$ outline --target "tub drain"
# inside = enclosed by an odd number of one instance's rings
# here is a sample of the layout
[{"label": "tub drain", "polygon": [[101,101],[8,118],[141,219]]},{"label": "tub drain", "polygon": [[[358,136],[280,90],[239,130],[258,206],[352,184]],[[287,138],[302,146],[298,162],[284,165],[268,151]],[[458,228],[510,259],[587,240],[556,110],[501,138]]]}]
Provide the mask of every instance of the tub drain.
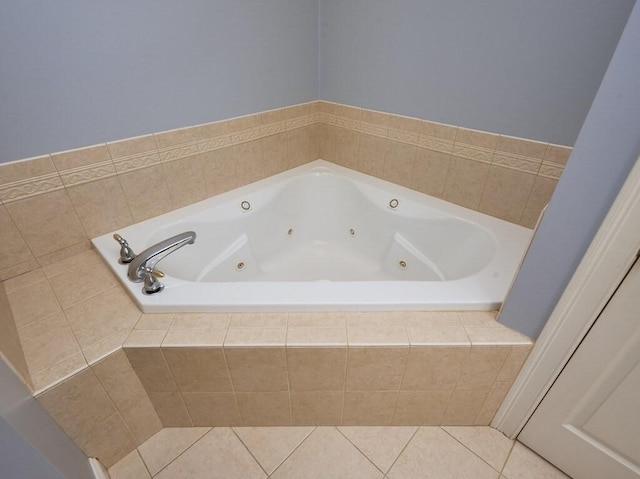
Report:
[{"label": "tub drain", "polygon": [[349,228],[349,235],[353,237],[356,236],[356,232],[355,229],[351,228],[350,230]]},{"label": "tub drain", "polygon": [[395,198],[391,200],[390,199],[389,206],[391,209],[395,209],[398,207],[399,203],[399,201]]},{"label": "tub drain", "polygon": [[399,261],[398,261],[397,265],[399,269],[403,270],[407,268],[407,264],[406,261],[402,260],[401,260]]},{"label": "tub drain", "polygon": [[247,211],[251,209],[251,204],[247,201],[242,201],[241,204],[241,208],[245,211]]},{"label": "tub drain", "polygon": [[293,231],[294,232],[292,228],[290,228],[287,232],[287,236],[290,237],[294,236],[293,235]]},{"label": "tub drain", "polygon": [[236,264],[236,270],[239,271],[243,270],[245,267],[246,266],[244,262],[241,261]]}]

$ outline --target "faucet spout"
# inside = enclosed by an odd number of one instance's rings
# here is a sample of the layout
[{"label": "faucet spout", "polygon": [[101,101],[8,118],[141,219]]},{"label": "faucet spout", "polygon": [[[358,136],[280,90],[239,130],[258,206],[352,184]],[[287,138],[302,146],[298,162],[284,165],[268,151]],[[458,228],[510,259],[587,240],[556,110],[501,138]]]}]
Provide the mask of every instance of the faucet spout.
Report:
[{"label": "faucet spout", "polygon": [[171,237],[156,244],[146,249],[139,254],[129,263],[128,272],[128,279],[134,282],[139,282],[143,281],[146,275],[153,271],[156,264],[165,257],[180,248],[188,244],[194,244],[197,234],[193,231],[188,231]]}]

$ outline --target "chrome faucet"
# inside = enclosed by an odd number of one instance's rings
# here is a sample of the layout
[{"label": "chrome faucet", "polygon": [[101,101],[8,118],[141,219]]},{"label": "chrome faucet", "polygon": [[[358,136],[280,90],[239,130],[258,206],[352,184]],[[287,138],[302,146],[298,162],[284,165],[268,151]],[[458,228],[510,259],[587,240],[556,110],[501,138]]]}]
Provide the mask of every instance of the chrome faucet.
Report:
[{"label": "chrome faucet", "polygon": [[146,249],[136,256],[129,264],[127,276],[133,282],[145,282],[142,289],[144,294],[153,294],[162,291],[164,284],[157,280],[165,274],[155,269],[156,264],[165,257],[180,248],[188,244],[194,244],[196,237],[196,233],[192,231],[187,231],[164,240]]}]

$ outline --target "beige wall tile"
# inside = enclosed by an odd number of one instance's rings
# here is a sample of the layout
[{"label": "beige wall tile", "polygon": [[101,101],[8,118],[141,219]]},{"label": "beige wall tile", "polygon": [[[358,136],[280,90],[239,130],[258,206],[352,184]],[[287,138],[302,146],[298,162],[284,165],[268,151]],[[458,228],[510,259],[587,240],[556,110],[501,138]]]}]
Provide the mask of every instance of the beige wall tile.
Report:
[{"label": "beige wall tile", "polygon": [[115,413],[116,410],[111,400],[91,369],[85,370],[39,395],[37,399],[68,435],[73,439],[92,430],[100,423]]},{"label": "beige wall tile", "polygon": [[94,237],[134,223],[125,199],[123,190],[117,177],[111,177],[91,182],[73,186],[67,189],[68,194],[89,237]]},{"label": "beige wall tile", "polygon": [[429,195],[438,197],[442,197],[451,158],[452,155],[422,148],[418,148],[415,162],[413,164],[411,188]]},{"label": "beige wall tile", "polygon": [[557,184],[559,180],[537,176],[535,179],[520,220],[520,224],[527,227],[532,228],[534,227],[542,210],[550,200]]},{"label": "beige wall tile", "polygon": [[[126,348],[124,350],[129,361],[133,369],[140,380],[143,386],[148,393],[157,392],[173,392],[178,390],[162,352],[159,348]],[[167,424],[162,423],[167,428]]]},{"label": "beige wall tile", "polygon": [[410,187],[412,183],[412,175],[414,162],[417,154],[417,146],[393,141],[391,141],[387,150],[385,158],[383,178],[388,181],[404,186]]},{"label": "beige wall tile", "polygon": [[260,114],[250,114],[245,116],[237,117],[227,120],[229,124],[230,131],[234,132],[248,129],[256,127],[260,125]]},{"label": "beige wall tile", "polygon": [[32,385],[31,379],[18,333],[5,290],[4,284],[0,281],[0,330],[3,334],[0,334],[0,353],[6,358],[21,377],[24,383],[31,387]]},{"label": "beige wall tile", "polygon": [[73,206],[66,191],[58,190],[34,197],[14,202],[6,205],[8,211],[33,254],[38,257],[78,243],[87,237]]},{"label": "beige wall tile", "polygon": [[103,465],[107,468],[112,466],[136,448],[136,443],[119,413],[115,413],[110,416],[97,425],[92,429],[75,438],[75,441],[88,456],[98,458]]},{"label": "beige wall tile", "polygon": [[123,344],[130,333],[130,328],[125,329],[125,330],[113,333],[86,347],[82,348],[82,352],[89,365],[91,365],[96,362],[121,349]]},{"label": "beige wall tile", "polygon": [[532,346],[513,346],[510,351],[495,381],[504,382],[513,382],[519,373],[530,353]]},{"label": "beige wall tile", "polygon": [[[390,327],[405,327],[405,313],[389,311],[368,311],[366,312],[346,312],[345,314],[347,326],[349,329],[354,328],[367,328]],[[405,340],[402,344],[406,344]]]},{"label": "beige wall tile", "polygon": [[153,135],[146,135],[107,143],[107,147],[109,151],[111,158],[115,159],[156,150],[156,144]]},{"label": "beige wall tile", "polygon": [[386,347],[391,346],[409,346],[409,340],[405,328],[401,326],[380,326],[358,327],[353,327],[349,325],[347,331],[349,347],[376,346]]},{"label": "beige wall tile", "polygon": [[287,157],[287,136],[283,133],[270,136],[261,139],[263,156],[263,172],[265,177],[272,176],[285,170],[288,164]]},{"label": "beige wall tile", "polygon": [[206,198],[208,194],[205,179],[203,166],[205,155],[200,154],[162,163],[163,172],[166,179],[169,192],[172,202],[174,208],[179,208],[202,200]]},{"label": "beige wall tile", "polygon": [[498,345],[503,345],[508,346],[519,345],[525,347],[530,347],[532,343],[530,338],[506,327],[464,327],[470,339],[473,346]]},{"label": "beige wall tile", "polygon": [[481,390],[488,391],[501,370],[508,355],[511,349],[509,346],[473,346],[467,357],[466,362],[458,380],[456,390]]},{"label": "beige wall tile", "polygon": [[17,227],[11,218],[4,205],[0,205],[0,270],[15,266],[33,259],[33,255],[19,232]]},{"label": "beige wall tile", "polygon": [[293,391],[338,391],[344,388],[346,370],[347,352],[346,348],[287,348],[287,360],[289,379],[289,388]]},{"label": "beige wall tile", "polygon": [[347,343],[347,334],[345,328],[289,328],[287,335],[287,348],[293,348],[304,347],[308,348],[331,347],[346,347]]},{"label": "beige wall tile", "polygon": [[87,264],[98,265],[102,265],[105,263],[94,249],[88,249],[83,251],[77,251],[74,255],[67,256],[47,265],[42,267],[42,271],[47,278],[51,278],[64,273],[70,270]]},{"label": "beige wall tile", "polygon": [[43,280],[33,284],[29,287],[11,291],[7,295],[11,308],[16,327],[19,330],[37,321],[53,315],[61,311],[60,307],[54,294],[47,281]]},{"label": "beige wall tile", "polygon": [[36,177],[58,173],[49,155],[45,155],[20,161],[8,163],[0,164],[0,185],[4,185],[10,183],[32,179]]},{"label": "beige wall tile", "polygon": [[398,395],[398,391],[346,391],[344,397],[343,419],[342,424],[348,426],[384,425],[388,426],[392,424],[393,415]]},{"label": "beige wall tile", "polygon": [[370,391],[399,390],[410,348],[360,348],[350,347],[348,351],[348,357],[346,387],[346,391]]},{"label": "beige wall tile", "polygon": [[532,174],[510,169],[492,166],[489,171],[485,187],[479,207],[479,211],[514,223],[519,221],[526,205],[529,194],[533,186],[536,176]]},{"label": "beige wall tile", "polygon": [[166,334],[162,342],[162,346],[167,348],[176,347],[222,347],[224,342],[226,331],[222,329],[191,329],[185,330],[171,329]]},{"label": "beige wall tile", "polygon": [[134,328],[142,330],[168,330],[172,322],[175,315],[172,313],[167,313],[145,314],[143,313]]},{"label": "beige wall tile", "polygon": [[486,182],[490,167],[488,164],[458,157],[452,155],[449,171],[445,185],[443,198],[448,201],[473,209],[477,209],[479,205]]},{"label": "beige wall tile", "polygon": [[193,142],[197,140],[196,130],[192,127],[188,127],[179,129],[153,134],[158,149],[160,149]]},{"label": "beige wall tile", "polygon": [[98,295],[80,302],[65,310],[68,321],[80,345],[84,349],[112,335],[125,332],[125,338],[141,316],[141,313],[124,290],[116,286]]},{"label": "beige wall tile", "polygon": [[324,101],[320,100],[322,101],[318,101],[318,111],[330,114],[335,114],[336,108],[337,103]]},{"label": "beige wall tile", "polygon": [[238,406],[237,406],[234,393],[230,392],[216,393],[188,392],[182,393],[185,404],[195,426],[211,426],[215,427],[228,426],[239,426],[241,423]]},{"label": "beige wall tile", "polygon": [[331,125],[321,124],[319,131],[319,158],[332,162],[337,162],[336,157],[337,128]]},{"label": "beige wall tile", "polygon": [[167,212],[173,209],[170,195],[167,183],[161,165],[155,165],[150,167],[124,173],[119,175],[119,179],[122,186],[123,192],[134,222],[138,222]]},{"label": "beige wall tile", "polygon": [[499,135],[491,133],[463,128],[458,128],[456,133],[455,142],[479,147],[494,150],[498,142]]},{"label": "beige wall tile", "polygon": [[460,325],[455,323],[446,326],[434,325],[429,325],[429,322],[425,322],[424,326],[420,327],[407,327],[407,332],[411,346],[442,346],[446,345],[451,346],[466,346],[470,345],[469,340],[464,328]]},{"label": "beige wall tile", "polygon": [[287,313],[232,313],[229,326],[233,328],[285,328],[287,325]]},{"label": "beige wall tile", "polygon": [[268,348],[284,347],[286,343],[286,328],[261,328],[257,327],[245,328],[236,328],[230,327],[227,332],[224,344],[225,348],[246,347],[270,347]]},{"label": "beige wall tile", "polygon": [[371,110],[365,109],[361,109],[361,121],[378,125],[388,126],[390,120],[390,116],[388,113]]},{"label": "beige wall tile", "polygon": [[456,136],[457,130],[458,128],[456,126],[424,120],[421,121],[420,136],[428,136],[442,139],[450,141],[454,141]]},{"label": "beige wall tile", "polygon": [[191,419],[184,404],[181,394],[177,391],[172,392],[149,392],[149,397],[160,419],[164,428],[185,427],[189,427],[193,426]]},{"label": "beige wall tile", "polygon": [[92,369],[110,397],[138,444],[141,444],[163,428],[160,420],[147,394],[129,362],[124,352],[121,350],[103,360],[91,366]]},{"label": "beige wall tile", "polygon": [[292,425],[291,409],[288,391],[280,391],[278,392],[236,392],[236,397],[239,408],[243,426],[288,426]]},{"label": "beige wall tile", "polygon": [[260,140],[254,140],[248,142],[237,144],[233,146],[233,157],[236,170],[236,175],[239,187],[259,180],[264,178],[263,165],[262,148]]},{"label": "beige wall tile", "polygon": [[[29,370],[33,374],[46,370],[72,356],[81,352],[80,348],[64,315],[58,312],[25,326],[21,331],[22,346]],[[8,331],[2,330],[3,336]]]},{"label": "beige wall tile", "polygon": [[227,329],[231,315],[228,313],[178,313],[173,316],[173,319],[170,325],[170,329]]},{"label": "beige wall tile", "polygon": [[389,127],[397,130],[404,131],[411,133],[419,133],[421,125],[421,120],[415,118],[392,114],[389,114]]},{"label": "beige wall tile", "polygon": [[[57,298],[60,305],[63,309],[67,309],[80,302],[93,296],[98,295],[114,287],[118,284],[117,280],[106,265],[97,257],[91,256],[84,262],[75,267],[71,267],[60,273],[50,277],[49,282]],[[91,281],[87,280],[91,277]]]},{"label": "beige wall tile", "polygon": [[343,399],[344,393],[341,389],[340,391],[291,391],[291,403],[293,419],[293,424],[297,426],[310,425],[337,425],[341,424],[342,419]]},{"label": "beige wall tile", "polygon": [[213,138],[224,137],[230,135],[230,123],[226,120],[219,121],[195,126],[193,128],[199,141]]},{"label": "beige wall tile", "polygon": [[393,425],[440,425],[445,412],[447,408],[452,391],[450,390],[435,390],[433,391],[400,391],[393,419]]},{"label": "beige wall tile", "polygon": [[410,348],[409,355],[401,387],[402,390],[454,390],[470,349],[469,347],[444,347],[432,346],[430,347],[422,347]]},{"label": "beige wall tile", "polygon": [[492,386],[485,400],[481,409],[476,418],[475,423],[477,425],[489,425],[492,421],[497,411],[502,404],[504,399],[511,387],[512,383],[510,382],[500,382],[496,381]]},{"label": "beige wall tile", "polygon": [[201,154],[202,164],[202,169],[205,181],[207,194],[210,196],[220,194],[236,187],[237,183],[235,166],[233,158],[233,151],[230,146]]},{"label": "beige wall tile", "polygon": [[288,391],[287,366],[285,348],[275,348],[225,348],[225,354],[230,372],[234,390],[246,392],[269,391]]},{"label": "beige wall tile", "polygon": [[36,269],[39,267],[38,261],[32,259],[25,262],[17,264],[17,265],[2,269],[0,269],[0,281],[4,281],[23,274],[27,273]]},{"label": "beige wall tile", "polygon": [[231,382],[222,347],[218,348],[164,348],[163,353],[179,390],[183,392],[223,392],[232,391]]},{"label": "beige wall tile", "polygon": [[39,394],[48,389],[53,385],[78,373],[87,368],[87,363],[82,353],[77,353],[46,369],[33,374],[31,378],[35,394]]},{"label": "beige wall tile", "polygon": [[335,162],[338,164],[352,169],[357,167],[359,146],[359,134],[354,131],[341,128],[337,128],[335,138]]},{"label": "beige wall tile", "polygon": [[364,173],[374,176],[382,178],[384,174],[384,163],[388,146],[390,142],[385,138],[364,134],[360,134],[359,138],[358,155],[356,169]]},{"label": "beige wall tile", "polygon": [[544,156],[544,161],[565,165],[569,158],[572,151],[572,148],[564,146],[549,144]]},{"label": "beige wall tile", "polygon": [[497,311],[462,311],[460,312],[455,312],[461,324],[465,327],[503,327],[496,319]]},{"label": "beige wall tile", "polygon": [[80,253],[88,251],[92,249],[92,245],[88,237],[86,237],[76,244],[69,246],[39,257],[37,259],[39,266],[43,268],[54,264],[76,255]]},{"label": "beige wall tile", "polygon": [[313,149],[311,141],[310,130],[307,126],[286,132],[285,136],[287,141],[287,154],[285,166],[288,169],[304,164],[317,159],[317,155],[314,155]]},{"label": "beige wall tile", "polygon": [[42,268],[37,269],[17,276],[7,280],[3,281],[3,285],[7,294],[12,293],[18,290],[38,283],[46,279],[45,275]]},{"label": "beige wall tile", "polygon": [[288,328],[345,328],[345,314],[341,312],[328,312],[306,313],[299,313],[293,312],[288,314]]},{"label": "beige wall tile", "polygon": [[163,341],[167,333],[167,330],[152,330],[134,329],[127,337],[125,341],[121,346],[125,348],[142,347],[161,347]]},{"label": "beige wall tile", "polygon": [[353,120],[359,121],[361,118],[361,108],[354,107],[347,105],[340,104],[336,103],[334,107],[334,115]]},{"label": "beige wall tile", "polygon": [[452,394],[446,411],[442,420],[442,425],[476,425],[475,420],[483,405],[488,395],[488,390],[456,390]]},{"label": "beige wall tile", "polygon": [[527,157],[539,159],[543,159],[547,148],[547,143],[530,140],[519,138],[500,135],[495,149],[498,151],[502,151]]},{"label": "beige wall tile", "polygon": [[62,171],[77,168],[107,161],[112,161],[108,150],[106,144],[101,144],[99,145],[91,146],[59,153],[52,154],[51,157],[58,171]]}]

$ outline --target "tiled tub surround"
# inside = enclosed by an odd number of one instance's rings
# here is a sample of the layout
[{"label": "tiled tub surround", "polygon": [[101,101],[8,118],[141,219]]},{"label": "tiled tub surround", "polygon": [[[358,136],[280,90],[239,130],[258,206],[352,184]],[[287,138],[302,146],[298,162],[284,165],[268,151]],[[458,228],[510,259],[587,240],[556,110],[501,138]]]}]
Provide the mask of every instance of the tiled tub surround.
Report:
[{"label": "tiled tub surround", "polygon": [[89,238],[120,228],[319,158],[325,159],[524,226],[532,227],[544,205],[548,202],[570,152],[570,148],[478,131],[327,102],[317,101],[238,118],[94,146],[0,165],[0,279],[7,279],[49,264],[89,248]]},{"label": "tiled tub surround", "polygon": [[92,249],[4,282],[38,400],[87,454],[99,457],[108,467],[164,427],[189,426],[470,424],[488,425],[529,352],[532,341],[495,322],[495,312],[310,313],[196,314],[142,315]]}]

